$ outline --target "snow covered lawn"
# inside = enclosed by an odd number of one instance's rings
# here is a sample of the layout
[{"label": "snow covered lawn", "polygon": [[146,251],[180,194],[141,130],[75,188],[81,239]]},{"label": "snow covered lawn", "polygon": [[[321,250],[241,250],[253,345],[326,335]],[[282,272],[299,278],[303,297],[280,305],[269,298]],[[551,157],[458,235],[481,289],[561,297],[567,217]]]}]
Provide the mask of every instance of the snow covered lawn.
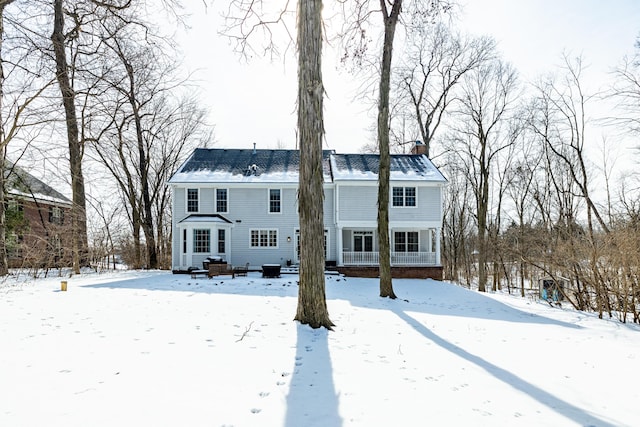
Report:
[{"label": "snow covered lawn", "polygon": [[398,300],[379,299],[377,280],[326,276],[329,313],[336,326],[335,331],[315,330],[294,323],[298,276],[288,274],[278,279],[262,279],[256,272],[241,278],[198,279],[164,272],[127,272],[76,276],[68,279],[68,292],[60,291],[60,278],[0,283],[0,426],[423,426],[632,426],[640,423],[640,328],[568,309],[501,294],[481,294],[452,284],[426,280],[393,280]]}]

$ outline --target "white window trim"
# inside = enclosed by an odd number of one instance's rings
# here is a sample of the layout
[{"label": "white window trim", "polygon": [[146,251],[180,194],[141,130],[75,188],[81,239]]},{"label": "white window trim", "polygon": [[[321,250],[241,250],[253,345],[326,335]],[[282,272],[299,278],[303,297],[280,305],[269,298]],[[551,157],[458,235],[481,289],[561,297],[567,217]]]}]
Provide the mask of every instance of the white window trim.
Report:
[{"label": "white window trim", "polygon": [[[281,215],[283,211],[283,192],[281,188],[268,188],[267,191],[267,213],[270,215]],[[280,211],[278,212],[272,212],[271,209],[271,200],[270,198],[271,190],[278,190],[280,195]]]},{"label": "white window trim", "polygon": [[[403,230],[402,229],[398,230],[392,230],[392,248],[395,253],[395,248],[396,244],[395,239],[395,233],[404,233],[406,238],[405,245],[407,249],[409,244],[408,241],[407,234],[410,233],[417,233],[418,240],[417,244],[418,246],[418,251],[416,252],[420,252],[421,244],[421,235],[420,230],[407,229]],[[406,254],[409,251],[405,251]]]},{"label": "white window trim", "polygon": [[[280,235],[279,229],[275,228],[251,228],[249,231],[249,247],[251,250],[262,249],[262,250],[267,249],[279,249],[279,245]],[[267,246],[252,246],[252,233],[257,230],[259,233],[263,231],[267,232]],[[275,231],[276,233],[276,246],[269,246],[269,237],[268,232]],[[258,244],[260,241],[260,235],[258,235]]]},{"label": "white window trim", "polygon": [[[191,232],[192,236],[192,253],[197,255],[206,254],[210,254],[212,247],[212,229],[208,227],[194,227]],[[208,251],[196,251],[196,231],[204,231],[208,232]]]},{"label": "white window trim", "polygon": [[[417,208],[419,204],[418,197],[418,188],[419,187],[415,186],[392,185],[390,193],[390,201],[389,208],[406,209],[410,209]],[[403,190],[402,206],[397,206],[393,204],[393,188],[402,188]],[[406,188],[413,188],[415,191],[415,206],[406,206]]]},{"label": "white window trim", "polygon": [[[200,199],[201,201],[200,192],[200,188],[199,188],[187,187],[189,188],[185,188],[185,212],[186,214],[190,214],[199,213],[200,211]],[[197,192],[197,207],[196,211],[189,211],[189,190],[196,190]]]},{"label": "white window trim", "polygon": [[[230,193],[228,188],[215,188],[214,191],[214,208],[216,213],[229,213],[229,205],[230,201],[229,199]],[[218,190],[225,190],[227,198],[226,199],[226,205],[227,209],[224,211],[219,211],[217,210],[218,206]]]}]

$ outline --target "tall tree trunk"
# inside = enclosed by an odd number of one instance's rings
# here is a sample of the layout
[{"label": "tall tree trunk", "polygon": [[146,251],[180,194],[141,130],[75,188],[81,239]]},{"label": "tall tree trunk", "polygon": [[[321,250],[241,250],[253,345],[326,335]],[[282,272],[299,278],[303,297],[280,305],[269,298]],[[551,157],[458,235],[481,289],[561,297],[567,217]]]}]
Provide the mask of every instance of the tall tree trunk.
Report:
[{"label": "tall tree trunk", "polygon": [[479,166],[480,172],[478,193],[477,197],[478,233],[478,289],[481,293],[486,291],[487,276],[486,265],[488,257],[488,251],[487,222],[489,203],[489,172],[487,148],[488,140],[480,123],[478,132],[481,149],[479,160],[480,164]]},{"label": "tall tree trunk", "polygon": [[378,145],[380,155],[378,183],[378,214],[377,218],[379,250],[380,296],[396,299],[392,283],[389,229],[389,184],[390,178],[389,101],[392,53],[395,31],[401,9],[402,0],[395,0],[390,15],[387,11],[386,0],[380,0],[385,28],[379,91],[378,116]]},{"label": "tall tree trunk", "polygon": [[4,71],[2,55],[2,51],[4,36],[4,10],[5,6],[14,0],[5,0],[0,2],[0,276],[4,276],[8,274],[8,262],[6,242],[6,224],[5,197],[6,193],[5,182],[5,167],[6,145],[3,121],[2,110],[4,98]]},{"label": "tall tree trunk", "polygon": [[138,153],[139,158],[138,162],[140,177],[142,204],[140,211],[142,221],[141,222],[142,229],[145,236],[147,257],[147,268],[154,269],[158,267],[157,252],[157,248],[153,225],[152,206],[149,185],[148,171],[149,169],[147,156],[148,156],[143,135],[141,113],[136,98],[136,88],[134,71],[133,67],[121,53],[121,58],[127,71],[130,86],[129,91],[129,100],[133,113],[136,130],[136,134]]},{"label": "tall tree trunk", "polygon": [[78,122],[75,107],[75,92],[71,84],[68,72],[68,66],[65,49],[64,18],[62,0],[54,0],[54,24],[51,38],[55,54],[56,70],[56,76],[61,92],[63,105],[65,112],[69,153],[70,169],[72,192],[72,206],[71,211],[73,250],[73,268],[75,273],[80,273],[80,267],[88,265],[88,250],[86,216],[86,200],[82,166],[83,148],[79,136]]},{"label": "tall tree trunk", "polygon": [[323,189],[322,141],[324,132],[323,123],[323,99],[324,91],[321,70],[322,44],[322,25],[321,20],[322,0],[298,0],[298,127],[300,155],[299,195],[300,247],[300,276],[297,311],[295,319],[303,324],[308,324],[313,328],[324,327],[331,330],[333,324],[329,318],[326,304],[324,271],[325,263],[324,252]]}]

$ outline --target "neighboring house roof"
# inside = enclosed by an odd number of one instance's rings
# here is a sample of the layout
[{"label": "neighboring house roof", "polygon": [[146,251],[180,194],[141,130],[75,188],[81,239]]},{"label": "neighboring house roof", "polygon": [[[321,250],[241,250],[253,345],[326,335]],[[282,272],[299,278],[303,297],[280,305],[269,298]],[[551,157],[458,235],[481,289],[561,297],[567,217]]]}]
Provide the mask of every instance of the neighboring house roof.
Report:
[{"label": "neighboring house roof", "polygon": [[[377,180],[379,171],[379,155],[375,154],[335,154],[331,156],[331,164],[334,180]],[[446,182],[446,180],[440,172],[425,155],[412,155],[398,154],[396,155],[391,155],[390,166],[390,180],[396,181],[409,180],[413,181],[418,180],[425,180],[435,182]]]},{"label": "neighboring house roof", "polygon": [[[299,150],[278,150],[210,149],[196,148],[193,153],[169,181],[170,183],[235,182],[251,183],[256,182],[298,183],[300,160]],[[323,173],[325,182],[331,182],[329,158],[332,151],[323,150]]]},{"label": "neighboring house roof", "polygon": [[7,162],[5,169],[5,182],[8,194],[17,197],[33,199],[39,201],[62,205],[71,205],[72,203],[70,199],[16,165]]},{"label": "neighboring house roof", "polygon": [[[190,157],[170,179],[169,183],[253,182],[298,183],[300,156],[298,150],[205,149],[195,149]],[[337,154],[332,150],[323,150],[323,173],[325,182],[355,180],[377,180],[379,168],[379,154]],[[391,166],[390,179],[396,181],[426,181],[446,184],[446,179],[425,155],[391,155]]]}]

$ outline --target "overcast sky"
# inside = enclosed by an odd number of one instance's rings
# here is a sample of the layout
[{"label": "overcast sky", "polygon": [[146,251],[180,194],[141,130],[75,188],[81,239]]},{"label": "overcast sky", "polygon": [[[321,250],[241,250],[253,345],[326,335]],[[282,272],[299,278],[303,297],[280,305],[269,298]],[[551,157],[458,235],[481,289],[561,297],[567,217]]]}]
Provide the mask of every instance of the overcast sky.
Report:
[{"label": "overcast sky", "polygon": [[[626,54],[632,54],[635,40],[640,33],[640,0],[617,0],[605,2],[598,0],[468,0],[464,6],[458,27],[460,31],[493,36],[497,41],[504,58],[514,64],[525,81],[552,70],[559,64],[563,50],[573,55],[582,54],[588,66],[587,74],[593,87],[604,83],[611,68]],[[210,119],[216,128],[216,148],[251,148],[254,142],[260,148],[295,147],[296,63],[293,55],[278,59],[254,58],[245,64],[232,52],[227,40],[217,34],[221,24],[217,1],[206,12],[200,2],[194,2],[195,12],[189,21],[191,28],[181,41],[188,67],[195,70],[202,99],[211,110]],[[367,106],[355,99],[358,85],[353,76],[336,65],[337,54],[328,51],[324,58],[324,75],[327,98],[325,102],[326,147],[342,152],[356,152],[372,138],[371,126],[376,117],[366,113]]]}]

